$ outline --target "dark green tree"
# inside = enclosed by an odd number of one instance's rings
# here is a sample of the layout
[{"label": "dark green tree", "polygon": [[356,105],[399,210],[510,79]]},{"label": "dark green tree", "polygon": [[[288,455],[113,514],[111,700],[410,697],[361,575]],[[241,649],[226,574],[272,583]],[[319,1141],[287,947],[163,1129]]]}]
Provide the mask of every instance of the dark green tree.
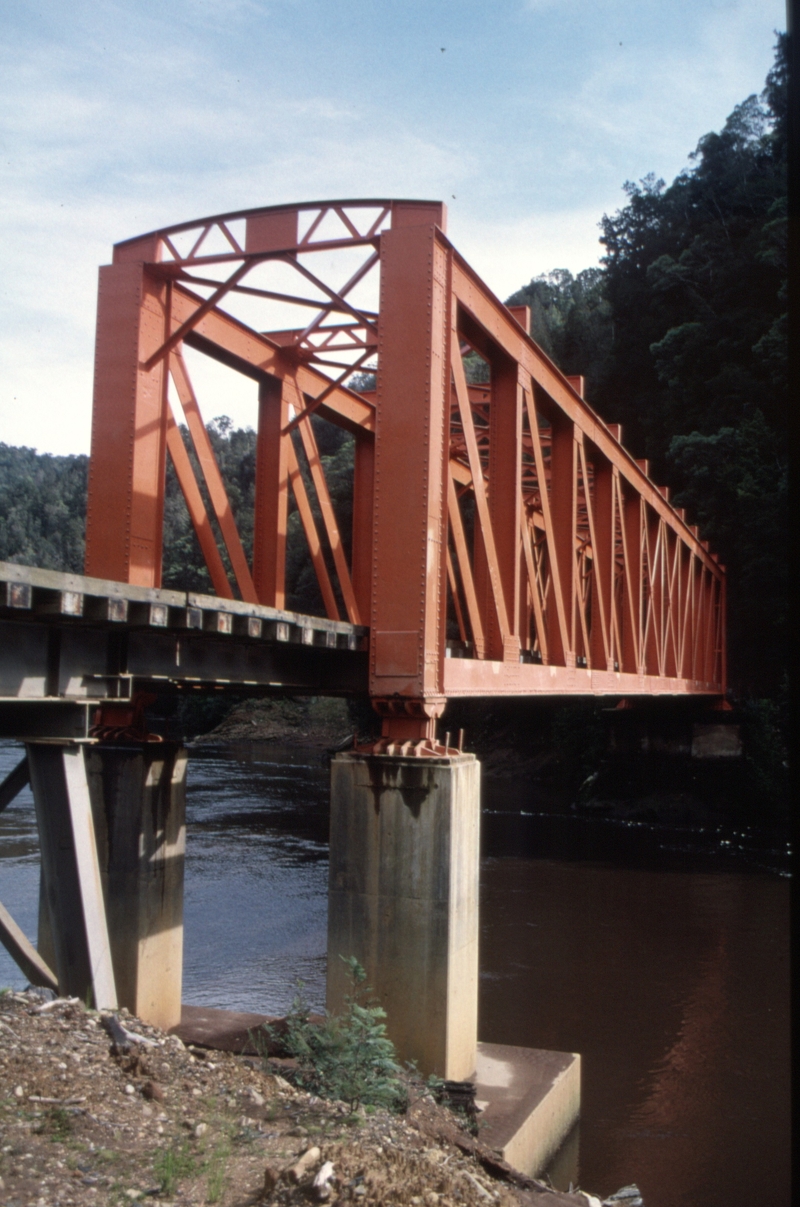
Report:
[{"label": "dark green tree", "polygon": [[627,183],[628,204],[615,215],[603,217],[601,242],[605,247],[603,291],[611,310],[613,334],[608,365],[594,401],[606,418],[622,423],[637,455],[650,457],[657,475],[666,473],[671,437],[696,430],[708,435],[760,409],[772,429],[786,428],[786,143],[785,139],[786,41],[779,37],[775,64],[760,99],[752,95],[734,110],[721,132],[703,136],[691,158],[691,166],[668,187],[652,174],[636,185]]},{"label": "dark green tree", "polygon": [[53,456],[25,447],[15,447],[0,443],[0,560],[78,573],[83,571],[88,460],[87,456]]},{"label": "dark green tree", "polygon": [[586,381],[587,397],[592,399],[607,374],[612,338],[612,310],[604,295],[604,272],[599,268],[585,269],[574,277],[567,269],[559,269],[533,279],[508,299],[509,305],[529,305],[531,313],[530,333],[547,355],[568,375],[584,375]]}]

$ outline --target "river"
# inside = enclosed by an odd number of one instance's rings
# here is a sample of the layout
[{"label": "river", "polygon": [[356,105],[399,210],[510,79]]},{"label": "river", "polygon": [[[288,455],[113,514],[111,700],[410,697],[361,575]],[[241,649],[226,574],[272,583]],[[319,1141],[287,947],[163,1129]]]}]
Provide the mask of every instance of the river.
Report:
[{"label": "river", "polygon": [[[556,1186],[572,1181],[605,1195],[636,1180],[648,1207],[740,1207],[761,1201],[779,1207],[789,1204],[789,885],[786,851],[744,830],[679,829],[571,815],[536,802],[528,785],[485,785],[481,893],[480,1039],[582,1053],[582,1123],[550,1173]],[[324,1002],[327,857],[327,773],[316,754],[253,743],[220,750],[199,747],[190,758],[187,805],[184,1001],[280,1014],[290,1005],[299,978],[312,1007]],[[0,899],[34,940],[38,894],[38,852],[31,795],[26,789],[0,817]],[[21,986],[25,980],[0,947],[0,985]],[[0,781],[20,756],[19,746],[0,742]]]}]

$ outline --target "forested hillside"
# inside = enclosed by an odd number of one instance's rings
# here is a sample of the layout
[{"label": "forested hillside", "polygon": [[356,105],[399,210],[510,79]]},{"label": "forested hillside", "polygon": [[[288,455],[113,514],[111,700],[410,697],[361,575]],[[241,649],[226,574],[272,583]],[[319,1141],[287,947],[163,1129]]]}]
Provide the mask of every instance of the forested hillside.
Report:
[{"label": "forested hillside", "polygon": [[83,569],[86,492],[88,456],[55,456],[37,453],[33,449],[0,444],[0,560],[80,573]]},{"label": "forested hillside", "polygon": [[[588,400],[607,421],[623,423],[623,441],[636,457],[649,457],[655,481],[672,486],[675,503],[686,508],[728,567],[731,682],[739,696],[778,698],[785,689],[786,599],[787,255],[787,80],[785,39],[781,36],[764,92],[739,104],[721,131],[702,137],[687,169],[669,185],[651,175],[626,187],[628,204],[602,221],[603,266],[572,275],[562,269],[534,279],[508,300],[532,306],[532,334],[565,372],[585,375]],[[0,559],[78,571],[82,569],[87,457],[52,457],[0,444]],[[220,417],[210,425],[211,437],[248,556],[252,548],[252,510],[255,476],[255,435]],[[168,470],[164,585],[210,591],[210,582],[173,473]],[[315,428],[343,536],[349,540],[353,441],[315,417]],[[294,504],[289,517],[288,606],[316,612],[322,606]]]}]

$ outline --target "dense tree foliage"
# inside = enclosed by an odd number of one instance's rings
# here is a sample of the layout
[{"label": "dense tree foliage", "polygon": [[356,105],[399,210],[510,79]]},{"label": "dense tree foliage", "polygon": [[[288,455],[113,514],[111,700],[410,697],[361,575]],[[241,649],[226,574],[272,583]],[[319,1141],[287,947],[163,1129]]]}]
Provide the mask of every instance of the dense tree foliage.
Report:
[{"label": "dense tree foliage", "polygon": [[40,455],[32,448],[15,447],[0,443],[0,559],[47,568],[81,573],[83,569],[85,516],[88,457]]},{"label": "dense tree foliage", "polygon": [[637,457],[650,458],[652,477],[673,487],[676,505],[686,507],[729,569],[729,629],[732,681],[739,691],[750,694],[778,691],[785,665],[787,472],[785,446],[787,418],[787,44],[781,35],[763,93],[738,104],[720,132],[703,136],[687,167],[668,187],[653,175],[625,187],[629,203],[602,221],[603,267],[573,275],[563,270],[534,279],[508,301],[531,305],[531,333],[566,373],[585,374],[589,401],[607,421],[623,423],[623,441]]}]

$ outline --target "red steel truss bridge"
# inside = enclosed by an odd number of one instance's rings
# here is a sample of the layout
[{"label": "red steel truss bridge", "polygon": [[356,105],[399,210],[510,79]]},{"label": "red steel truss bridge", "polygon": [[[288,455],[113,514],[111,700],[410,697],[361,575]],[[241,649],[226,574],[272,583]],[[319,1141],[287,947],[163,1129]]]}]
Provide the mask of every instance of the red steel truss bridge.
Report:
[{"label": "red steel truss bridge", "polygon": [[[112,263],[100,269],[85,577],[0,566],[0,627],[4,632],[0,695],[19,706],[72,704],[71,734],[88,731],[91,707],[106,699],[104,719],[126,721],[125,701],[150,688],[368,692],[383,721],[382,751],[436,751],[435,728],[448,697],[552,695],[725,695],[725,569],[662,488],[622,446],[620,427],[604,423],[583,397],[583,378],[564,376],[528,334],[528,310],[502,304],[448,241],[443,203],[371,199],[301,203],[225,214],[172,226],[115,245]],[[201,412],[208,361],[251,380],[257,443],[254,516],[234,516]],[[161,590],[166,459],[170,458],[213,584],[214,597]],[[314,415],[345,430],[354,441],[351,532],[342,531],[315,436]],[[326,615],[300,617],[285,608],[289,495],[294,499]],[[200,482],[178,427],[187,426]],[[240,536],[245,527],[254,534],[251,560]],[[27,733],[8,713],[3,732]]]}]

